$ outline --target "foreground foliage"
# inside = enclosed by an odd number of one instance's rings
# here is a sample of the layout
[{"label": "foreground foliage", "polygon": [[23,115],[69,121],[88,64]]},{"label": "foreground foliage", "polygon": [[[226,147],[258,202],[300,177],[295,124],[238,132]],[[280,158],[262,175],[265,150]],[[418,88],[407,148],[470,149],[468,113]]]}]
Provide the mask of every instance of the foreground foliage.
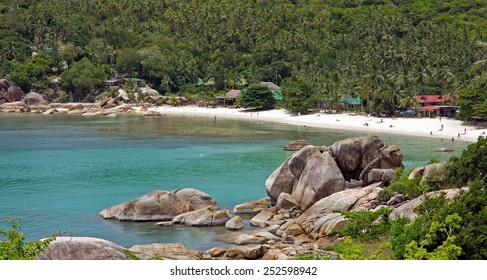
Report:
[{"label": "foreground foliage", "polygon": [[19,231],[21,228],[21,221],[15,221],[10,218],[5,219],[11,226],[10,230],[6,231],[0,228],[0,237],[4,237],[5,240],[0,239],[0,260],[29,260],[36,259],[37,254],[44,251],[47,247],[57,236],[52,236],[44,239],[31,242],[26,242],[23,234]]},{"label": "foreground foliage", "polygon": [[[434,179],[426,180],[424,184],[420,184],[418,177],[411,180],[400,169],[392,183],[379,194],[383,200],[389,198],[390,194],[402,193],[411,196],[417,196],[432,190],[458,187],[462,189],[459,194],[452,199],[447,199],[442,195],[434,197],[425,196],[424,201],[414,210],[417,215],[416,219],[412,222],[405,218],[401,218],[391,221],[386,217],[390,212],[383,208],[376,211],[344,211],[340,212],[349,220],[342,230],[334,230],[333,234],[346,236],[345,241],[330,249],[342,254],[342,258],[367,259],[388,258],[383,253],[386,249],[391,250],[395,259],[457,259],[480,260],[487,259],[487,178],[486,174],[487,158],[487,139],[479,139],[476,143],[469,145],[460,157],[454,157],[448,161],[445,172],[435,174],[447,184],[440,187],[431,183]],[[372,240],[382,243],[378,251],[371,254],[366,254],[360,244],[365,245]]]}]

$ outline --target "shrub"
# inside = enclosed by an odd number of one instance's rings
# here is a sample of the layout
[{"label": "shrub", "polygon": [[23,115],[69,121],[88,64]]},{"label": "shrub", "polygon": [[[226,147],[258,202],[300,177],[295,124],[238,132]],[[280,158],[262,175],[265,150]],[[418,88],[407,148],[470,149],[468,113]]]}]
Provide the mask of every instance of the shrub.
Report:
[{"label": "shrub", "polygon": [[375,211],[337,211],[347,218],[348,220],[343,229],[335,229],[330,233],[349,236],[356,239],[363,241],[378,239],[380,237],[386,235],[390,228],[390,224],[388,221],[388,216],[393,210],[389,208],[382,208]]},{"label": "shrub", "polygon": [[8,232],[0,228],[0,236],[6,237],[6,240],[0,240],[0,260],[27,260],[36,259],[37,254],[44,251],[47,247],[58,235],[54,235],[45,239],[32,242],[25,242],[25,238],[23,234],[19,232],[21,226],[21,222],[17,220],[17,222],[10,218],[7,218],[6,221],[11,225],[11,229]]}]

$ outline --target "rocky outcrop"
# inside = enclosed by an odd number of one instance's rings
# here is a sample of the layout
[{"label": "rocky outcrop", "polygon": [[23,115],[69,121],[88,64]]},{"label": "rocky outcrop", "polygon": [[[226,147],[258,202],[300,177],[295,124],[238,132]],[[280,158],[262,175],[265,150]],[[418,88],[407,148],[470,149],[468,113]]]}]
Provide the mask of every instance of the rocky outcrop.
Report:
[{"label": "rocky outcrop", "polygon": [[[389,217],[391,219],[397,219],[401,217],[407,218],[412,222],[418,216],[413,210],[424,201],[425,195],[422,195],[401,205],[393,210]],[[445,199],[453,199],[457,195],[463,190],[464,191],[469,190],[466,188],[461,189],[449,189],[430,192],[426,194],[428,196],[432,197],[436,197],[440,195],[445,195]]]},{"label": "rocky outcrop", "polygon": [[250,225],[257,227],[264,227],[266,222],[271,219],[274,213],[269,209],[264,209],[250,220]]},{"label": "rocky outcrop", "polygon": [[26,106],[24,102],[22,101],[16,101],[18,102],[5,103],[0,105],[0,111],[12,113],[15,112],[26,112]]},{"label": "rocky outcrop", "polygon": [[270,207],[270,199],[271,198],[267,197],[254,201],[249,201],[242,204],[236,205],[232,211],[236,214],[256,214],[265,209]]},{"label": "rocky outcrop", "polygon": [[337,164],[328,151],[325,151],[319,155],[310,157],[307,162],[295,187],[292,192],[292,195],[299,204],[301,209],[305,210],[312,206],[316,202],[322,198],[345,189],[345,180],[341,173]]},{"label": "rocky outcrop", "polygon": [[172,191],[155,191],[147,194],[134,200],[111,207],[105,209],[98,214],[105,219],[115,219],[123,221],[169,221],[181,214],[192,211],[204,208],[208,206],[217,206],[215,200],[205,193],[195,189],[189,188],[185,188]]},{"label": "rocky outcrop", "polygon": [[103,239],[86,237],[58,237],[52,242],[51,242],[45,251],[37,255],[38,259],[45,260],[127,260],[126,256],[123,252],[124,248],[116,244]]},{"label": "rocky outcrop", "polygon": [[283,163],[280,167],[275,170],[265,182],[266,190],[272,204],[275,205],[279,196],[282,192],[291,194],[295,185],[299,179],[303,170],[307,164],[308,159],[312,157],[319,157],[326,149],[326,147],[318,147],[309,145],[296,152]]},{"label": "rocky outcrop", "polygon": [[420,182],[421,184],[425,182],[426,180],[432,176],[433,176],[438,172],[442,172],[446,166],[446,162],[442,162],[440,163],[435,163],[431,164],[421,167],[419,167],[415,169],[410,173],[408,179],[412,179],[416,177],[420,177]]},{"label": "rocky outcrop", "polygon": [[14,83],[4,79],[0,79],[0,105],[6,103],[10,103],[20,101],[23,99],[24,95],[21,89],[14,84]]},{"label": "rocky outcrop", "polygon": [[291,151],[297,151],[303,148],[304,147],[310,145],[304,140],[296,140],[284,146],[284,150]]},{"label": "rocky outcrop", "polygon": [[142,245],[135,245],[128,249],[141,259],[145,260],[152,259],[157,259],[184,260],[201,260],[203,256],[201,252],[194,250],[189,249],[184,245],[180,243],[170,243],[166,244],[158,243]]},{"label": "rocky outcrop", "polygon": [[[298,204],[300,209],[304,211],[323,198],[345,189],[358,188],[377,182],[388,184],[394,174],[393,168],[402,167],[402,154],[398,146],[385,146],[380,137],[365,137],[351,138],[336,142],[330,148],[307,145],[287,159],[279,168],[275,170],[265,183],[267,192],[273,205],[277,205],[280,196],[284,193],[289,194]],[[286,202],[293,202],[287,195]],[[285,207],[293,207],[289,205]]]},{"label": "rocky outcrop", "polygon": [[193,226],[218,226],[225,225],[229,221],[232,216],[228,210],[223,210],[217,205],[209,205],[204,208],[181,214],[173,218],[172,221],[173,224],[183,224]]},{"label": "rocky outcrop", "polygon": [[341,225],[345,222],[345,218],[341,214],[334,212],[337,210],[368,210],[376,207],[370,202],[377,198],[377,194],[382,190],[382,183],[377,183],[363,188],[340,191],[322,199],[305,211],[302,215],[295,219],[291,220],[280,228],[278,232],[284,233],[287,235],[296,236],[305,235],[311,239],[317,239],[327,234],[332,229]]},{"label": "rocky outcrop", "polygon": [[25,96],[24,101],[28,106],[44,105],[48,105],[48,102],[39,94],[35,92],[30,92]]}]

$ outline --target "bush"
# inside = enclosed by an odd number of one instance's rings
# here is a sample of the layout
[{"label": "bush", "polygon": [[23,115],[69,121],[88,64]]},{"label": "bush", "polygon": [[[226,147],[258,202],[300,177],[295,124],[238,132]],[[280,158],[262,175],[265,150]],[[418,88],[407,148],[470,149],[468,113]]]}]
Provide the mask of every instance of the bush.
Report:
[{"label": "bush", "polygon": [[36,259],[37,254],[44,251],[47,247],[58,235],[54,235],[45,239],[32,242],[26,242],[23,234],[19,232],[21,225],[20,221],[15,222],[12,218],[7,218],[6,221],[11,225],[11,229],[8,232],[0,228],[0,236],[6,237],[6,240],[0,240],[0,260],[27,260]]},{"label": "bush", "polygon": [[386,235],[390,228],[390,224],[388,221],[388,216],[393,210],[389,208],[382,208],[375,211],[337,211],[347,218],[347,221],[343,229],[335,229],[330,233],[349,236],[362,241],[373,240],[377,239],[382,236]]}]

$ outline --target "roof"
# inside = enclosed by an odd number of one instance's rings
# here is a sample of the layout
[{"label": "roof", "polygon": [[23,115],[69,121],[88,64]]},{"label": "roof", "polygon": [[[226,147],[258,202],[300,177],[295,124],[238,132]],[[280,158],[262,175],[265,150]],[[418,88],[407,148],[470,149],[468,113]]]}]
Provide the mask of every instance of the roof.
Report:
[{"label": "roof", "polygon": [[225,94],[225,98],[237,98],[240,94],[241,96],[241,90],[231,90]]},{"label": "roof", "polygon": [[271,90],[271,91],[273,94],[274,99],[279,101],[283,100],[283,96],[281,94],[279,90]]},{"label": "roof", "polygon": [[418,95],[420,96],[416,96],[418,103],[440,103],[446,101],[450,100],[449,96],[446,96],[442,99],[440,95]]},{"label": "roof", "polygon": [[423,106],[425,107],[421,107],[418,109],[428,111],[434,110],[438,110],[441,108],[438,106]]},{"label": "roof", "polygon": [[109,83],[113,83],[121,81],[121,79],[113,79],[111,80],[105,80],[102,82]]},{"label": "roof", "polygon": [[259,83],[266,86],[270,89],[275,90],[279,90],[282,88],[272,82],[261,82]]},{"label": "roof", "polygon": [[124,78],[124,80],[127,80],[137,82],[142,81],[142,79],[138,78],[132,78],[128,77],[130,78]]},{"label": "roof", "polygon": [[347,104],[354,105],[360,105],[362,103],[362,99],[361,98],[357,96],[358,97],[352,98],[352,97],[348,95],[344,95],[340,100],[340,102]]}]

